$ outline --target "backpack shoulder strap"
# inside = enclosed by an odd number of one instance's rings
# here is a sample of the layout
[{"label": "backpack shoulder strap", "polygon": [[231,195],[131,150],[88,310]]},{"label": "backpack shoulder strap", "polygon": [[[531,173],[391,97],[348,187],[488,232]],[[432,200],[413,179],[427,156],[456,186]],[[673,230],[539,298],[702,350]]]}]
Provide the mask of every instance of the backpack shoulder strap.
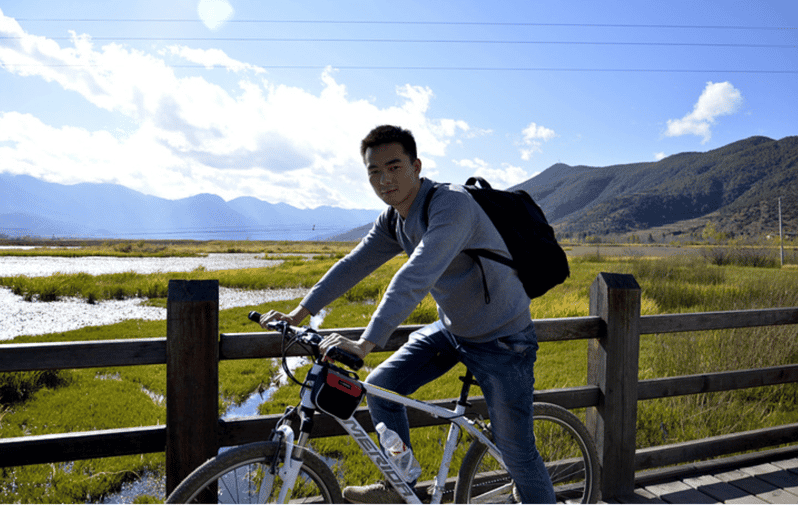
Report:
[{"label": "backpack shoulder strap", "polygon": [[395,210],[392,206],[389,206],[387,213],[389,230],[393,239],[398,242],[398,238],[396,234],[396,223],[398,218],[397,214]]},{"label": "backpack shoulder strap", "polygon": [[434,185],[428,192],[425,198],[422,209],[421,221],[425,228],[428,227],[429,217],[429,208],[432,198],[438,187],[438,185]]},{"label": "backpack shoulder strap", "polygon": [[[428,192],[423,203],[422,210],[421,220],[424,227],[428,227],[429,215],[429,208],[432,197],[437,189],[438,185],[434,185]],[[394,207],[389,206],[388,213],[388,220],[391,233],[394,239],[398,241],[398,237],[396,235],[396,225],[399,217]]]}]

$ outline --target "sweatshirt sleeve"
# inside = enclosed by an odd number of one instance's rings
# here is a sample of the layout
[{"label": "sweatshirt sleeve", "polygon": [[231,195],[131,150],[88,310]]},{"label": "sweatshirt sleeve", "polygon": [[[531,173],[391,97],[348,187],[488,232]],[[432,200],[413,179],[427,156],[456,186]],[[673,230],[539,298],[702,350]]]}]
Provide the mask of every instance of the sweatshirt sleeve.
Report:
[{"label": "sweatshirt sleeve", "polygon": [[417,229],[423,227],[418,217],[408,220],[406,232],[410,235],[423,232],[421,239],[409,259],[392,279],[382,300],[364,333],[363,338],[383,348],[395,328],[407,318],[421,301],[433,288],[438,280],[452,263],[454,259],[463,249],[471,235],[476,217],[474,207],[471,203],[467,194],[450,191],[437,191],[429,205],[428,227],[425,231]]},{"label": "sweatshirt sleeve", "polygon": [[386,211],[381,214],[368,234],[349,254],[337,262],[314,286],[304,298],[301,304],[313,314],[317,314],[321,309],[345,293],[372,272],[398,254],[403,251],[390,229],[391,224]]}]

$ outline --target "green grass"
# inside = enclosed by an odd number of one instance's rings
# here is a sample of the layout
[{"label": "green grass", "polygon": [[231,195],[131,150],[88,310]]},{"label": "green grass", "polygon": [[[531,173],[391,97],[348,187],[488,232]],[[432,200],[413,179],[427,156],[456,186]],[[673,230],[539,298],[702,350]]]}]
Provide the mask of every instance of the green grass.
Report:
[{"label": "green grass", "polygon": [[[571,317],[589,314],[589,287],[599,272],[632,273],[642,288],[642,313],[651,314],[798,306],[798,270],[717,265],[697,254],[660,259],[638,257],[622,258],[596,255],[571,260],[572,278],[531,304],[533,318]],[[146,394],[166,395],[165,365],[0,374],[0,437],[158,424],[164,422],[166,408]],[[639,404],[638,447],[649,446],[798,421],[796,384],[774,387],[646,401]],[[640,379],[736,369],[751,368],[798,362],[798,340],[794,327],[782,327],[641,336]],[[163,453],[48,465],[34,465],[0,470],[0,502],[73,502],[99,498],[146,471],[163,472]],[[76,295],[101,297],[120,289],[125,297],[152,289],[163,298],[169,278],[196,279],[219,279],[222,286],[256,289],[313,285],[341,254],[341,250],[329,250],[310,262],[292,260],[276,268],[170,274],[102,276],[55,276],[26,284],[23,291],[36,298],[50,291],[61,297],[68,285],[79,285]],[[402,259],[386,264],[330,306],[324,322],[325,328],[365,326]],[[586,384],[586,341],[541,343],[536,369],[536,389],[552,389]],[[271,360],[241,360],[220,363],[220,413],[228,404],[268,385],[276,368]],[[41,336],[18,337],[13,343],[164,337],[166,321],[133,321]],[[323,454],[343,459],[345,485],[376,480],[376,472],[350,440],[341,437],[313,441],[314,447]],[[415,452],[425,469],[421,479],[432,477],[446,429],[437,427],[412,430]],[[220,332],[246,332],[258,329],[245,318],[249,310],[291,310],[299,299],[220,311]],[[455,397],[459,391],[462,366],[418,391],[413,397],[428,399]],[[296,404],[297,387],[280,388],[263,412],[282,412],[286,404]],[[436,319],[435,304],[427,297],[407,322],[417,325]],[[373,353],[365,359],[367,368],[378,365],[390,353]],[[279,245],[276,255],[290,252],[288,245]]]},{"label": "green grass", "polygon": [[22,245],[35,246],[35,249],[0,249],[0,256],[47,256],[70,257],[100,256],[119,257],[168,257],[199,256],[211,253],[265,253],[271,255],[294,254],[346,254],[356,243],[319,241],[298,242],[280,241],[208,241],[174,240],[152,241],[105,240],[71,241],[66,240],[26,242],[0,239],[0,245]]}]

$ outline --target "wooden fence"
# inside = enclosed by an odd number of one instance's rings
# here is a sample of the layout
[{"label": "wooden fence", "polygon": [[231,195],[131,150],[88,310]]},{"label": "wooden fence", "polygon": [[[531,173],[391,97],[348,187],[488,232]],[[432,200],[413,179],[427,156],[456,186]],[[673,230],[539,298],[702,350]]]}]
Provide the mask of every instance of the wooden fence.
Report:
[{"label": "wooden fence", "polygon": [[[185,475],[217,452],[218,448],[261,440],[268,435],[280,416],[259,416],[231,421],[218,420],[218,360],[279,357],[280,341],[278,334],[262,332],[218,335],[218,281],[171,281],[169,285],[166,338],[44,344],[10,344],[0,346],[0,372],[167,364],[167,425],[62,434],[0,439],[0,466],[13,466],[166,451],[167,491],[172,490]],[[645,316],[640,316],[640,288],[632,275],[600,273],[590,290],[590,317],[535,320],[536,330],[540,342],[584,339],[588,341],[588,386],[535,392],[536,400],[556,403],[570,409],[587,408],[587,423],[598,448],[602,471],[602,495],[605,499],[633,492],[636,471],[661,467],[798,442],[798,423],[677,444],[634,450],[638,401],[650,399],[798,382],[798,364],[766,368],[646,380],[638,380],[639,335],[777,325],[798,324],[798,308]],[[338,424],[321,418],[316,424],[314,437],[344,435]],[[401,326],[394,334],[385,349],[396,350],[418,326]],[[439,425],[442,421],[412,410],[408,412],[412,427]],[[363,407],[355,414],[366,429],[373,429],[367,411]],[[357,338],[363,328],[331,330],[351,338]],[[473,409],[487,416],[484,399],[473,400]],[[451,400],[435,402],[447,406]]]}]

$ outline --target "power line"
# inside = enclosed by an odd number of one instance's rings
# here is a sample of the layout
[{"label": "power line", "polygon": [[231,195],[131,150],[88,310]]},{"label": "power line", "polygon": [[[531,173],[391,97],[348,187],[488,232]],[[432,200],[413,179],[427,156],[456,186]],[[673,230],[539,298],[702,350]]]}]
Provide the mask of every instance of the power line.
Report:
[{"label": "power line", "polygon": [[[323,70],[327,68],[338,70],[363,71],[471,71],[486,72],[576,72],[639,73],[710,73],[785,74],[798,74],[798,70],[738,69],[676,69],[654,68],[592,68],[578,67],[574,68],[552,67],[517,67],[425,66],[373,66],[345,65],[341,66],[331,65],[268,65],[248,64],[234,65],[212,64],[207,65],[197,64],[170,65],[170,68],[201,69],[221,68],[230,69],[249,69],[256,68],[270,70]],[[12,67],[17,68],[34,68],[38,67],[53,68],[82,68],[105,67],[105,65],[89,64],[16,64],[0,63],[0,68]]]},{"label": "power line", "polygon": [[[798,27],[755,26],[733,25],[683,25],[661,24],[620,24],[598,23],[552,23],[508,22],[462,21],[399,21],[381,20],[377,21],[357,20],[285,20],[263,19],[230,19],[226,23],[279,24],[365,25],[417,25],[440,26],[508,26],[531,27],[568,27],[591,28],[633,28],[656,29],[708,29],[731,30],[796,30]],[[201,23],[201,19],[171,19],[149,18],[132,19],[110,18],[17,18],[16,21],[29,22],[103,22],[160,23]]]},{"label": "power line", "polygon": [[[91,41],[168,41],[205,42],[259,42],[324,43],[404,43],[445,44],[462,44],[547,45],[644,46],[681,47],[714,47],[737,48],[768,48],[797,49],[798,45],[794,44],[757,44],[723,43],[660,42],[618,42],[517,40],[471,39],[386,39],[364,38],[360,39],[350,38],[288,38],[254,37],[156,37],[152,36],[142,37],[133,36],[117,37],[97,37],[91,36]],[[20,40],[24,38],[20,36],[0,36],[0,40]],[[51,40],[72,40],[73,37],[61,36],[48,38]]]}]

